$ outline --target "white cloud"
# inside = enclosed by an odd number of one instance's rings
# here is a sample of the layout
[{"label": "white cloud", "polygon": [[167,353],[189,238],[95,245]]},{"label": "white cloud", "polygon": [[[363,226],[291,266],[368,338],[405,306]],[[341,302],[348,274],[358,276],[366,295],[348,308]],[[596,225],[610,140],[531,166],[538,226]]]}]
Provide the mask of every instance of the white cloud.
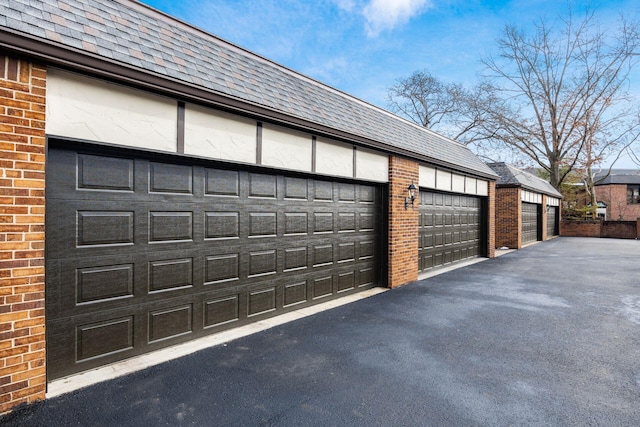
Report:
[{"label": "white cloud", "polygon": [[427,9],[433,7],[431,0],[372,0],[364,7],[363,11],[366,21],[365,27],[368,36],[374,37],[384,30],[390,30],[409,21],[414,16],[418,15]]}]

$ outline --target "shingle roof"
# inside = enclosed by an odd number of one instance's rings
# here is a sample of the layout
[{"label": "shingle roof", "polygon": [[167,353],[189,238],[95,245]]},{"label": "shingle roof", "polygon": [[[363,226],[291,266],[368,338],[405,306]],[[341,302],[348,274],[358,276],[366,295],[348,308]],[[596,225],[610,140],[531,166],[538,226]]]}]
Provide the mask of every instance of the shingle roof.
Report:
[{"label": "shingle roof", "polygon": [[455,167],[489,177],[494,177],[493,172],[466,147],[344,93],[295,72],[137,2],[128,0],[0,0],[0,40],[3,33],[12,32],[45,43],[112,61],[143,71],[200,87],[205,90],[264,107],[310,123],[327,127],[388,146],[390,151],[397,149],[414,153],[420,158]]},{"label": "shingle roof", "polygon": [[495,163],[489,163],[488,166],[500,176],[495,184],[499,187],[502,186],[519,186],[528,190],[543,194],[549,195],[555,197],[562,198],[562,195],[548,182],[528,172],[519,169],[502,162]]},{"label": "shingle roof", "polygon": [[611,169],[611,171],[607,170],[602,171],[595,174],[594,179],[595,185],[622,184],[640,184],[640,169]]}]

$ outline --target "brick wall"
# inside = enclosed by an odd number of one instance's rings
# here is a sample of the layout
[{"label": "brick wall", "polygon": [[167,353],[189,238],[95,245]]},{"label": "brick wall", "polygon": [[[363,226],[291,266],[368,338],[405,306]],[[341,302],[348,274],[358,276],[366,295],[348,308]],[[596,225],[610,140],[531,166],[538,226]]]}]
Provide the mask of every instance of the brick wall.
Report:
[{"label": "brick wall", "polygon": [[0,162],[2,166],[0,180],[0,299],[0,414],[19,404],[45,398],[45,369],[44,266],[45,99],[46,68],[13,58],[0,56]]},{"label": "brick wall", "polygon": [[597,200],[604,202],[607,206],[607,220],[614,221],[618,220],[633,221],[640,217],[640,204],[633,204],[627,205],[627,188],[626,184],[613,184],[609,185],[604,185],[595,187]]},{"label": "brick wall", "polygon": [[560,235],[566,237],[600,237],[602,225],[602,221],[596,220],[590,221],[560,221]]},{"label": "brick wall", "polygon": [[604,221],[602,225],[601,233],[600,237],[607,238],[632,239],[636,239],[638,237],[636,228],[637,226],[637,221]]},{"label": "brick wall", "polygon": [[542,207],[541,228],[541,240],[545,242],[548,238],[547,228],[548,222],[547,196],[543,194],[542,197],[542,204],[541,202]]},{"label": "brick wall", "polygon": [[489,182],[488,190],[487,221],[488,221],[487,228],[487,258],[495,258],[496,240],[496,231],[495,233],[496,225],[496,184],[494,180]]},{"label": "brick wall", "polygon": [[408,187],[413,182],[417,187],[419,182],[419,165],[415,162],[390,155],[389,166],[389,238],[388,279],[389,287],[393,288],[417,280],[418,276],[418,244],[419,206],[417,198],[414,207],[405,208],[405,199],[408,194]]},{"label": "brick wall", "polygon": [[572,237],[596,237],[609,238],[632,239],[640,238],[640,218],[634,221],[603,221],[599,220],[587,221],[561,221],[561,236]]},{"label": "brick wall", "polygon": [[522,246],[521,230],[522,226],[522,211],[520,189],[519,187],[502,187],[496,189],[495,242],[495,247],[507,247],[513,249],[520,249]]}]

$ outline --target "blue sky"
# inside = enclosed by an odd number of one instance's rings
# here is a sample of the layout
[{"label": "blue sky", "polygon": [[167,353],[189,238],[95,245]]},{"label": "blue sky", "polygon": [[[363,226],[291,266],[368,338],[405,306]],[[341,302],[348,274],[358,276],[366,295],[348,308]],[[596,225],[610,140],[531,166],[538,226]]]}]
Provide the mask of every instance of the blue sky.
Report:
[{"label": "blue sky", "polygon": [[[442,80],[472,85],[483,70],[479,59],[495,51],[495,40],[506,23],[527,27],[540,17],[553,20],[566,13],[568,3],[562,0],[323,0],[315,1],[287,0],[141,0],[149,5],[267,58],[380,107],[385,107],[387,89],[399,78],[408,76],[414,71],[425,68]],[[613,25],[622,10],[628,18],[640,16],[640,3],[636,0],[601,0],[590,3],[596,7],[603,26]],[[640,69],[631,80],[631,91],[640,94]],[[573,1],[574,7],[583,8],[586,1]]]}]

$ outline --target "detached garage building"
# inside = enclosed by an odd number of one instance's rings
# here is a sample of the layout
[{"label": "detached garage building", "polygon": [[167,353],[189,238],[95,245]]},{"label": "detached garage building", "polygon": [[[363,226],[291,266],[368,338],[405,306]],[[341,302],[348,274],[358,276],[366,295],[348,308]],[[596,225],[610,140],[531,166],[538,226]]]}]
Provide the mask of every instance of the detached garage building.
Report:
[{"label": "detached garage building", "polygon": [[496,195],[496,246],[519,249],[526,245],[551,238],[559,234],[560,212],[560,203],[562,196],[550,183],[532,174],[501,162],[488,164],[500,177],[497,182]]},{"label": "detached garage building", "polygon": [[467,259],[494,256],[493,211],[496,174],[463,146],[134,1],[65,0],[61,1],[1,0],[0,41],[3,50],[0,59],[0,160],[3,164],[0,235],[2,279],[0,413],[20,403],[42,398],[48,381],[367,288],[381,286],[395,287],[418,279],[418,273]]}]

